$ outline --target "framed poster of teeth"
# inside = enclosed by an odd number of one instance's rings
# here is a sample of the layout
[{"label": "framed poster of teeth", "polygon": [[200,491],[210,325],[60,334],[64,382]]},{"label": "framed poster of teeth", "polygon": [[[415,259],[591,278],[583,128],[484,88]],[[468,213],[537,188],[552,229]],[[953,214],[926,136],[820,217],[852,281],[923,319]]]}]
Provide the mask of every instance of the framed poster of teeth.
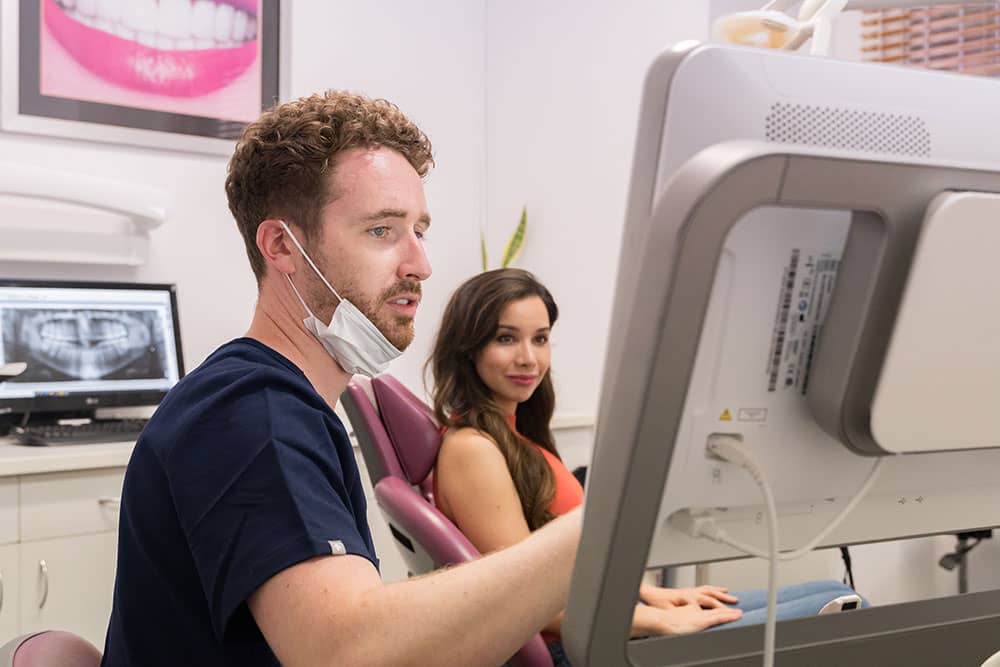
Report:
[{"label": "framed poster of teeth", "polygon": [[216,154],[230,154],[245,124],[282,98],[287,81],[282,70],[281,49],[286,47],[288,0],[0,0],[0,130]]}]

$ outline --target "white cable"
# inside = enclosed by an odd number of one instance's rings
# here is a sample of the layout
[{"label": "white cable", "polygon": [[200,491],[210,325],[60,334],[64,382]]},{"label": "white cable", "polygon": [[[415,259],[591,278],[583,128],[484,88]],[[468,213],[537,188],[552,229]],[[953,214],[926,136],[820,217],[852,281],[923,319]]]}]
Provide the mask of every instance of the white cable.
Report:
[{"label": "white cable", "polygon": [[778,543],[776,506],[771,488],[761,467],[753,456],[736,437],[723,435],[713,435],[709,437],[708,448],[714,455],[739,465],[749,472],[762,491],[766,507],[769,553],[762,557],[768,558],[768,590],[763,659],[763,667],[773,667],[775,650],[776,628]]},{"label": "white cable", "polygon": [[[866,495],[876,480],[885,460],[885,456],[877,460],[866,478],[853,497],[825,528],[806,544],[792,551],[779,552],[778,559],[782,561],[795,560],[809,553],[843,522],[846,517]],[[752,465],[757,465],[749,451],[744,448],[739,440],[732,436],[714,434],[709,436],[708,449],[722,459],[731,461],[745,467],[744,461],[750,461]],[[699,530],[700,534],[714,541],[726,544],[745,553],[762,558],[769,557],[768,552],[730,537],[709,517],[700,524]]]},{"label": "white cable", "polygon": [[837,527],[866,494],[873,484],[882,466],[884,459],[878,459],[859,489],[843,509],[820,533],[804,546],[789,552],[779,553],[777,533],[777,511],[772,491],[763,470],[751,452],[744,447],[739,437],[725,434],[711,434],[708,439],[707,450],[721,459],[734,463],[747,470],[761,489],[766,507],[768,534],[768,551],[766,552],[728,537],[723,529],[719,528],[711,516],[686,517],[690,534],[707,537],[715,541],[724,543],[748,554],[768,559],[768,611],[765,626],[764,667],[773,667],[776,628],[777,564],[778,560],[793,560],[810,552]]}]

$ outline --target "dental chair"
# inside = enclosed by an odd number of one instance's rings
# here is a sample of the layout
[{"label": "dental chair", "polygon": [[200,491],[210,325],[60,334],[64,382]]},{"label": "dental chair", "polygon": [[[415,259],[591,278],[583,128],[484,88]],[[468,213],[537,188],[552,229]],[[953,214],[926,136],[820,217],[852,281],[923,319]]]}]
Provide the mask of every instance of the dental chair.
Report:
[{"label": "dental chair", "polygon": [[44,631],[16,637],[0,647],[0,667],[99,667],[102,656],[101,651],[80,636],[64,631]]},{"label": "dental chair", "polygon": [[[422,574],[446,566],[476,559],[481,555],[456,526],[432,504],[432,474],[441,440],[440,430],[429,407],[391,376],[383,375],[370,380],[355,377],[340,398],[349,417],[374,489],[375,497],[411,576]],[[552,660],[541,636],[537,633],[507,663],[513,667],[552,667]]]}]

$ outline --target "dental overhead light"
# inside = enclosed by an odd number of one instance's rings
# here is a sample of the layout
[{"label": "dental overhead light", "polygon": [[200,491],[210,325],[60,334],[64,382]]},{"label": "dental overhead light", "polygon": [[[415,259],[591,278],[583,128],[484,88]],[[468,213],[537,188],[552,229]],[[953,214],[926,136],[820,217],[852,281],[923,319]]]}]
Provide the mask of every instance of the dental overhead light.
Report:
[{"label": "dental overhead light", "polygon": [[814,55],[829,55],[833,20],[840,12],[850,9],[893,9],[940,4],[962,4],[962,0],[842,0],[803,0],[796,19],[785,12],[798,0],[772,0],[759,10],[746,11],[720,16],[712,25],[712,36],[718,41],[741,45],[777,49],[796,50],[811,38],[810,53]]}]

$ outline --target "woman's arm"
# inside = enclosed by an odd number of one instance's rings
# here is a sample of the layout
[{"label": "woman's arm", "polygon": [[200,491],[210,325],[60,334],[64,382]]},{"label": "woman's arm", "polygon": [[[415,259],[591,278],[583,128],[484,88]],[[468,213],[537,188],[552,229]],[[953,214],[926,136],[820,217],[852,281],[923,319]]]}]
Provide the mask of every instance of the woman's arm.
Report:
[{"label": "woman's arm", "polygon": [[[439,506],[480,552],[484,554],[511,546],[527,538],[531,533],[526,521],[514,483],[502,454],[492,441],[474,429],[465,428],[448,432],[442,443],[435,470]],[[638,606],[633,619],[632,636],[642,636],[691,632],[739,618],[742,612],[719,604],[719,609],[703,609],[697,603],[685,609],[680,606]],[[560,633],[563,616],[562,611],[543,628],[548,632]],[[655,601],[666,590],[647,590]]]},{"label": "woman's arm", "polygon": [[439,507],[458,527],[479,551],[484,554],[511,546],[527,538],[531,532],[524,517],[521,503],[503,455],[492,441],[474,429],[464,428],[448,432],[442,442],[435,469]]},{"label": "woman's arm", "polygon": [[[450,431],[445,437],[440,448],[435,471],[439,507],[456,525],[481,554],[485,554],[511,546],[527,538],[531,533],[524,516],[521,503],[505,460],[493,441],[473,429],[466,428]],[[563,613],[561,612],[544,627],[545,631],[556,633],[560,631]]]}]

